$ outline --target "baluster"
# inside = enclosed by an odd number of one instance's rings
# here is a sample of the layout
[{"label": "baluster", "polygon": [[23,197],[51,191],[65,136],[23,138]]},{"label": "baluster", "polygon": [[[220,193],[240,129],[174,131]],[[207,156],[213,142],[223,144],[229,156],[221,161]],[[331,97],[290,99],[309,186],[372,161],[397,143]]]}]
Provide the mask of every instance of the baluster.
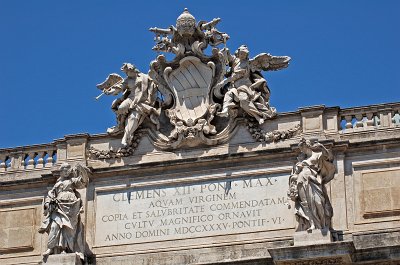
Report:
[{"label": "baluster", "polygon": [[345,127],[347,129],[349,129],[353,127],[352,122],[352,116],[350,115],[346,115],[345,118],[346,122]]},{"label": "baluster", "polygon": [[53,165],[53,158],[54,150],[50,150],[46,151],[46,152],[48,156],[45,164],[45,167],[52,167]]},{"label": "baluster", "polygon": [[398,113],[393,113],[392,122],[393,126],[394,124],[395,126],[400,124],[400,114]]},{"label": "baluster", "polygon": [[374,125],[373,114],[372,112],[368,112],[370,113],[366,113],[367,120],[366,122],[366,126],[372,126]]},{"label": "baluster", "polygon": [[54,155],[53,162],[54,164],[58,162],[57,150],[54,150],[53,157]]},{"label": "baluster", "polygon": [[363,120],[363,115],[361,114],[357,114],[355,115],[356,121],[354,127],[363,127],[363,123],[362,118]]},{"label": "baluster", "polygon": [[21,168],[25,168],[25,163],[26,155],[24,154],[22,154],[21,157],[16,155],[15,157],[14,155],[11,161],[11,167],[14,169]]},{"label": "baluster", "polygon": [[36,166],[35,165],[34,166],[35,162],[34,160],[36,152],[29,152],[28,155],[29,158],[26,166],[26,169],[32,169]]},{"label": "baluster", "polygon": [[44,154],[46,152],[42,151],[38,151],[40,152],[37,152],[37,158],[38,156],[37,162],[35,168],[43,168],[44,166],[44,158],[43,160]]},{"label": "baluster", "polygon": [[6,170],[6,164],[7,156],[4,154],[0,154],[0,172],[5,172]]}]

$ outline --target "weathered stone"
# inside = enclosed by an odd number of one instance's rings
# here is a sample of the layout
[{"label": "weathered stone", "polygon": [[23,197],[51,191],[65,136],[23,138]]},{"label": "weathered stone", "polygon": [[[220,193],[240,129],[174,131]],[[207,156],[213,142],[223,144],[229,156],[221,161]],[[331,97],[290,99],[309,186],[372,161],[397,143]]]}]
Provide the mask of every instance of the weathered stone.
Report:
[{"label": "weathered stone", "polygon": [[[226,48],[219,49],[219,45],[225,45],[229,36],[215,28],[221,19],[197,22],[186,9],[174,25],[166,29],[151,28],[156,35],[154,50],[174,53],[171,62],[162,53],[151,63],[149,75],[141,73],[131,63],[121,66],[127,77],[112,74],[99,87],[105,94],[126,92],[113,106],[117,117],[117,126],[107,134],[91,135],[85,134],[69,135],[47,144],[0,149],[0,264],[43,264],[41,253],[50,254],[46,264],[100,264],[181,265],[242,264],[399,264],[400,190],[400,127],[398,123],[400,103],[394,103],[346,108],[320,106],[304,107],[292,112],[278,113],[269,105],[269,90],[260,70],[277,70],[287,67],[290,58],[261,54],[252,59],[247,58],[248,48],[242,45],[232,57]],[[85,165],[92,170],[91,182],[84,181],[87,170],[64,171],[57,168],[64,163]],[[296,228],[294,209],[298,214],[303,225]],[[303,157],[296,163],[300,140]],[[307,196],[299,195],[305,186],[311,189]],[[47,217],[41,229],[40,224],[43,212]],[[78,202],[80,207],[63,207]],[[35,233],[49,231],[49,237]],[[48,196],[42,207],[43,196],[47,192]],[[208,45],[212,47],[210,55],[206,54]]]},{"label": "weathered stone", "polygon": [[356,251],[352,242],[335,242],[337,243],[325,244],[316,244],[305,246],[297,246],[282,248],[268,249],[276,265],[307,265],[332,264],[336,265],[345,264],[352,264],[353,260],[353,253]]},{"label": "weathered stone", "polygon": [[46,259],[51,255],[55,254],[74,253],[83,260],[84,258],[84,236],[83,225],[81,221],[80,214],[83,210],[83,206],[80,194],[76,189],[81,189],[86,187],[89,180],[88,176],[89,170],[85,167],[79,164],[72,166],[64,162],[60,168],[60,176],[53,188],[49,191],[44,203],[44,209],[43,213],[45,217],[38,231],[40,233],[46,233],[49,235],[47,245],[47,249],[43,254],[43,258]]},{"label": "weathered stone", "polygon": [[315,229],[308,231],[296,231],[294,234],[294,245],[297,246],[305,245],[326,244],[334,241],[333,240],[331,233],[328,228],[324,228],[326,229]]},{"label": "weathered stone", "polygon": [[43,264],[50,265],[82,265],[82,263],[80,257],[74,253],[65,253],[67,254],[53,255],[49,256],[46,260],[43,261]]}]

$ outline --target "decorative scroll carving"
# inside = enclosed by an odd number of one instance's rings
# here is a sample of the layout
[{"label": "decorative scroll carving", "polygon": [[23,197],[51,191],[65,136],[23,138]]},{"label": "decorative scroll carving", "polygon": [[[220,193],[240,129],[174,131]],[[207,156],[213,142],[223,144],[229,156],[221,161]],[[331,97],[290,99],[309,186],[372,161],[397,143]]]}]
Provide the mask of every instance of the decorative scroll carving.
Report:
[{"label": "decorative scroll carving", "polygon": [[83,227],[80,216],[83,211],[83,206],[78,189],[87,187],[89,179],[89,169],[79,164],[72,166],[64,162],[60,167],[60,176],[53,188],[49,191],[44,203],[44,212],[45,218],[41,226],[38,231],[40,233],[48,233],[47,251],[42,254],[44,259],[53,254],[68,253],[76,253],[83,261],[84,257],[84,238]]},{"label": "decorative scroll carving", "polygon": [[320,143],[316,142],[312,145],[310,141],[303,138],[300,142],[298,146],[301,152],[298,156],[298,161],[293,168],[292,173],[289,179],[289,188],[288,195],[295,203],[295,213],[298,224],[296,231],[328,230],[332,230],[331,221],[333,214],[333,210],[325,186],[328,183],[333,179],[335,172],[335,167],[333,163],[333,153]]}]

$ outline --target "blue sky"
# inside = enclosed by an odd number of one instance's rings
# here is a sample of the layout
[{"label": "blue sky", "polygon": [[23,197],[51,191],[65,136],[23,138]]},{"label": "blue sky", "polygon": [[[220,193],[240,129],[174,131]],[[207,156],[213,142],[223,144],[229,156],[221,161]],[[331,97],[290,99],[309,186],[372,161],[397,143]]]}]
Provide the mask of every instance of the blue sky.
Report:
[{"label": "blue sky", "polygon": [[116,72],[122,74],[119,70],[123,62],[135,63],[144,73],[148,71],[149,63],[158,55],[151,50],[154,36],[147,30],[151,27],[166,27],[173,24],[185,6],[199,20],[210,20],[215,17],[223,19],[217,28],[231,35],[227,45],[232,51],[242,44],[248,45],[252,56],[262,52],[268,52],[274,55],[287,55],[292,57],[291,65],[286,70],[265,73],[272,92],[271,103],[279,112],[294,111],[299,107],[319,105],[347,107],[400,101],[399,49],[400,1],[221,1],[12,1],[0,0],[0,103],[2,115],[0,127],[0,148],[51,142],[68,134],[83,133],[102,133],[116,122],[110,107],[113,97],[102,97],[98,102],[93,99],[100,93],[95,85],[105,79],[109,73]]}]

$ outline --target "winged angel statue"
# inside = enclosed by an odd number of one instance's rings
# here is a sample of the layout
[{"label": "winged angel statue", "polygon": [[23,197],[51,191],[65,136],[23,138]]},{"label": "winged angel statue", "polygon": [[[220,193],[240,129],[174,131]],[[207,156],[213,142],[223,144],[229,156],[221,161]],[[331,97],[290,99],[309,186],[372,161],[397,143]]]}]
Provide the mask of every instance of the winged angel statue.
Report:
[{"label": "winged angel statue", "polygon": [[[226,45],[229,35],[215,28],[221,19],[216,18],[208,22],[202,21],[197,22],[186,8],[183,13],[177,18],[176,26],[171,26],[165,29],[159,28],[150,28],[151,32],[155,33],[155,45],[152,49],[160,53],[155,60],[150,63],[150,69],[148,75],[141,73],[132,65],[126,63],[121,69],[129,76],[125,79],[114,73],[104,82],[97,87],[105,94],[123,94],[122,98],[115,100],[111,108],[115,111],[117,118],[117,126],[109,129],[109,133],[124,133],[121,144],[127,148],[133,141],[135,132],[146,119],[150,121],[149,137],[153,140],[155,146],[164,149],[173,149],[186,146],[207,145],[213,145],[227,141],[231,135],[236,125],[235,118],[239,112],[256,119],[260,125],[276,115],[276,110],[269,105],[270,90],[260,71],[273,71],[282,69],[288,66],[291,57],[283,56],[275,56],[265,53],[260,54],[249,60],[249,49],[244,45],[240,46],[232,56]],[[174,58],[169,62],[163,53],[174,53]],[[211,47],[211,55],[206,55],[205,51],[207,47]],[[225,46],[220,49],[221,44]]]},{"label": "winged angel statue", "polygon": [[266,53],[258,54],[254,59],[249,59],[249,51],[246,45],[242,45],[236,50],[235,55],[231,55],[228,49],[224,48],[223,51],[226,57],[230,70],[228,77],[216,85],[220,87],[228,85],[229,89],[225,94],[223,104],[223,110],[216,115],[223,116],[228,116],[228,110],[239,106],[248,114],[253,117],[262,125],[266,119],[276,116],[276,109],[269,106],[270,90],[265,79],[264,79],[260,71],[279,70],[288,67],[290,57],[284,56],[273,56]]}]

